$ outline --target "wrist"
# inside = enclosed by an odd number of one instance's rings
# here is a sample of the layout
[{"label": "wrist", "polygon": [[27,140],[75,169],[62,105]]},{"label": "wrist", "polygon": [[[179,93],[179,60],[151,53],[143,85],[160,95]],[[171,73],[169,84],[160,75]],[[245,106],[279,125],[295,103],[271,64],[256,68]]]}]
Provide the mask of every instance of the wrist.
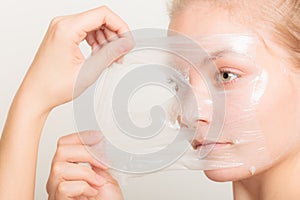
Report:
[{"label": "wrist", "polygon": [[31,90],[29,90],[21,86],[17,92],[15,96],[12,104],[11,109],[16,110],[24,115],[27,115],[39,117],[46,116],[50,113],[53,108],[45,102],[42,97]]}]

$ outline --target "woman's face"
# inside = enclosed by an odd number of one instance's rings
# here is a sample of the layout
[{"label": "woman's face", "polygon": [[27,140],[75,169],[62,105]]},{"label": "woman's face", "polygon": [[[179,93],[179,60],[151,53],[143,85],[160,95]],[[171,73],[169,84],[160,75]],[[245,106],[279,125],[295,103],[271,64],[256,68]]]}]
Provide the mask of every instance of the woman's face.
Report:
[{"label": "woman's face", "polygon": [[[231,181],[244,179],[252,175],[251,172],[260,173],[274,165],[278,165],[288,158],[288,154],[291,150],[291,142],[295,141],[297,129],[296,125],[297,103],[297,93],[295,88],[295,84],[289,73],[289,68],[281,58],[269,52],[268,47],[271,43],[268,39],[265,32],[258,32],[267,42],[265,43],[259,39],[255,49],[255,57],[253,57],[255,66],[251,66],[242,62],[230,61],[230,56],[226,59],[230,62],[224,61],[216,60],[216,64],[220,71],[220,76],[229,86],[224,85],[226,95],[226,114],[224,122],[224,129],[218,139],[220,141],[230,141],[230,144],[217,146],[207,157],[217,158],[226,162],[242,163],[239,167],[230,167],[211,170],[206,170],[205,173],[210,179],[218,181]],[[208,4],[198,2],[188,6],[173,16],[168,29],[173,30],[188,36],[210,36],[218,34],[254,34],[253,30],[250,25],[240,23],[235,19],[239,17],[228,13],[225,9],[215,8]],[[199,130],[207,130],[211,123],[210,119],[212,114],[209,109],[201,109],[207,113],[202,113],[203,119],[198,119]],[[196,88],[203,87],[202,81],[194,70],[190,70],[190,76],[191,84]],[[199,131],[196,137],[200,140],[206,137],[204,132]],[[252,100],[254,93],[260,97]],[[255,73],[250,68],[256,69]],[[252,76],[251,80],[246,78]],[[225,74],[223,68],[226,68]],[[244,83],[248,80],[247,84]]]}]

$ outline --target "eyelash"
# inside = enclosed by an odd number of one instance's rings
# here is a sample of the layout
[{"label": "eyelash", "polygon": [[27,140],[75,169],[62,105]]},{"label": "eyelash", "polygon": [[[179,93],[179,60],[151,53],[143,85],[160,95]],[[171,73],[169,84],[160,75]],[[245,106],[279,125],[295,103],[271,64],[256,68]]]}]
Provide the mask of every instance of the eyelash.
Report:
[{"label": "eyelash", "polygon": [[[217,76],[216,78],[218,83],[220,83],[224,85],[229,85],[234,83],[242,76],[236,72],[232,71],[234,70],[226,69],[220,69],[219,73],[215,76]],[[232,74],[236,76],[236,78],[232,80],[228,81],[221,81],[220,79],[222,78],[222,74],[224,74],[225,73]]]},{"label": "eyelash", "polygon": [[[227,68],[223,67],[224,68],[220,68],[218,72],[216,72],[215,77],[216,82],[215,83],[217,87],[217,85],[222,86],[220,85],[226,86],[230,86],[240,79],[244,74],[245,73],[241,71],[236,69]],[[225,73],[232,74],[237,77],[232,80],[228,81],[224,81],[220,80],[222,78],[222,74]],[[178,88],[177,84],[173,85],[176,81],[173,80],[173,79],[169,79],[167,80],[168,84],[169,84],[173,86],[175,91],[178,92]]]}]

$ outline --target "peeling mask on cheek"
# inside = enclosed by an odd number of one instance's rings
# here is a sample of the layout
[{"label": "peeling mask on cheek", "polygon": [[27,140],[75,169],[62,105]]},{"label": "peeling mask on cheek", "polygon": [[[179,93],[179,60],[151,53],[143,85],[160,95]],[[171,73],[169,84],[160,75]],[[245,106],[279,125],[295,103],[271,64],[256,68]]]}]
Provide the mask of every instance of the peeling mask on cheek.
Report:
[{"label": "peeling mask on cheek", "polygon": [[[250,174],[254,174],[257,168],[266,165],[275,159],[266,148],[264,134],[257,117],[257,107],[268,83],[268,76],[265,70],[256,65],[255,58],[255,52],[256,38],[250,35],[217,35],[192,39],[182,36],[165,36],[163,32],[154,33],[136,32],[135,37],[136,47],[125,56],[122,64],[113,64],[104,72],[95,86],[74,105],[80,110],[82,104],[92,106],[91,119],[85,115],[85,124],[77,121],[78,129],[82,130],[91,129],[99,131],[103,139],[99,143],[86,146],[90,153],[114,171],[140,176],[160,170],[204,170],[219,169],[244,166],[249,169]],[[83,117],[80,111],[77,118]],[[87,103],[87,98],[93,99]],[[81,141],[85,142],[84,136]]]}]

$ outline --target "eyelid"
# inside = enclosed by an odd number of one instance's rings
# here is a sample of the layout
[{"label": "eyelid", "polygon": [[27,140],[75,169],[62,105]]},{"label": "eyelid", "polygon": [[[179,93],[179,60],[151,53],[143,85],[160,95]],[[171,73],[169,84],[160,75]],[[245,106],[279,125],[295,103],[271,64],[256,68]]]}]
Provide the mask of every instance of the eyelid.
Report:
[{"label": "eyelid", "polygon": [[225,67],[220,67],[219,70],[221,72],[228,72],[233,73],[240,76],[245,75],[245,71],[244,73],[242,70],[231,67],[227,67],[223,66]]},{"label": "eyelid", "polygon": [[247,57],[243,56],[239,56],[221,55],[223,56],[215,57],[212,61],[218,68],[219,69],[227,69],[238,74],[242,74],[240,75],[246,74],[253,73],[257,68],[255,63]]},{"label": "eyelid", "polygon": [[236,78],[232,80],[228,81],[219,81],[218,80],[219,84],[223,84],[224,86],[233,84],[245,73],[243,73],[239,70],[227,67],[222,67],[224,68],[220,68],[218,73],[217,76],[218,76],[222,73],[226,72],[231,73],[236,75]]}]

